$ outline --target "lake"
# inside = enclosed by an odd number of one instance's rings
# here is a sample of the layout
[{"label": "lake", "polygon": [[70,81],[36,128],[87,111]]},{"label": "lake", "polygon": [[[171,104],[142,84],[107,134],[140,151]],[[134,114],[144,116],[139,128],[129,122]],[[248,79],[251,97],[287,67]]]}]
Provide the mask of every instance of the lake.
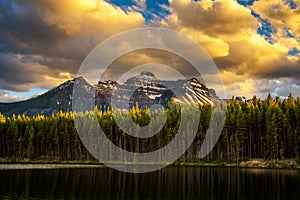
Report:
[{"label": "lake", "polygon": [[228,168],[198,167],[170,167],[154,172],[143,174],[135,174],[125,173],[104,167],[90,168],[88,167],[82,168],[78,165],[77,168],[69,168],[65,169],[58,167],[43,169],[15,169],[9,168],[0,170],[0,199],[104,199],[108,200],[113,199],[130,199],[128,200],[140,199],[144,200],[151,199],[165,199],[169,200],[190,199],[257,199],[300,199],[300,171],[292,170],[254,169]]}]

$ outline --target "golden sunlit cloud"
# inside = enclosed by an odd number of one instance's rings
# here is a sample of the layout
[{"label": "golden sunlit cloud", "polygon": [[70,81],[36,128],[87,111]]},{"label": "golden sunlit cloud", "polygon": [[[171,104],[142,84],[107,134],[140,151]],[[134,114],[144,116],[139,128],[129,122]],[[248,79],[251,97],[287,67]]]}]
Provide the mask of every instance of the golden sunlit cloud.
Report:
[{"label": "golden sunlit cloud", "polygon": [[[0,62],[2,69],[7,67],[9,72],[10,67],[13,63],[15,71],[21,71],[27,74],[18,77],[8,74],[1,81],[2,89],[22,91],[27,91],[32,87],[38,86],[51,88],[69,79],[74,78],[77,70],[83,60],[92,49],[97,44],[110,36],[126,30],[143,26],[145,22],[144,18],[140,13],[132,11],[128,12],[103,0],[65,0],[58,2],[54,0],[25,0],[19,4],[12,1],[11,14],[7,17],[14,17],[15,22],[7,22],[10,23],[15,23],[17,28],[13,26],[9,26],[3,29],[2,34],[4,42],[8,43],[7,46],[11,45],[17,53],[4,54],[1,58]],[[16,33],[22,36],[14,38],[12,33]],[[17,32],[21,30],[18,26],[22,27],[22,33]],[[27,84],[23,84],[22,80]],[[9,32],[6,35],[5,31]]]},{"label": "golden sunlit cloud", "polygon": [[[295,34],[298,38],[300,35],[300,25],[299,27],[300,15],[299,17],[300,7],[294,8],[296,9],[291,9],[288,4],[285,3],[285,1],[279,0],[274,0],[272,1],[255,1],[253,6],[251,7],[259,14],[264,18],[269,19],[270,21],[276,28],[280,37],[285,37],[283,36],[287,33],[283,30],[288,29],[290,33]],[[299,5],[300,2],[299,0],[293,1]]]},{"label": "golden sunlit cloud", "polygon": [[120,7],[114,6],[103,0],[70,0],[62,1],[62,3],[57,4],[55,1],[51,0],[44,1],[35,1],[36,3],[41,4],[47,8],[44,17],[44,21],[47,23],[53,24],[64,30],[71,35],[79,35],[88,36],[92,35],[101,38],[110,36],[119,32],[134,28],[141,27],[145,22],[143,17],[140,13],[132,11],[133,12],[125,12]]},{"label": "golden sunlit cloud", "polygon": [[[113,35],[130,29],[147,26],[155,26],[166,27],[180,32],[190,37],[201,45],[215,61],[221,72],[229,96],[243,93],[250,96],[260,92],[254,88],[263,83],[269,88],[275,79],[282,80],[277,86],[284,85],[300,84],[300,65],[299,60],[300,54],[290,54],[291,49],[300,51],[300,0],[294,0],[299,6],[293,10],[283,0],[265,1],[256,1],[250,6],[246,7],[233,0],[204,0],[200,1],[180,0],[169,0],[169,5],[161,5],[161,9],[166,10],[170,13],[162,17],[157,16],[150,20],[145,18],[142,14],[147,9],[146,0],[134,0],[133,5],[126,8],[121,8],[103,0],[65,0],[58,2],[54,0],[25,0],[23,1],[11,1],[11,14],[7,16],[8,23],[0,24],[2,29],[0,34],[10,54],[5,53],[1,56],[1,67],[9,71],[11,64],[15,65],[14,70],[28,73],[32,76],[13,76],[8,71],[1,83],[3,89],[26,91],[30,88],[39,85],[45,87],[53,87],[58,83],[74,77],[78,68],[83,60],[97,44]],[[118,65],[126,67],[137,63],[142,64],[158,62],[162,64],[177,63],[164,54],[154,54],[146,55],[141,52],[119,61]],[[270,22],[270,26],[275,31],[270,33],[272,42],[266,40],[266,36],[257,33],[258,28],[264,28],[263,20]],[[37,68],[41,73],[36,73]],[[254,13],[260,17],[254,17]],[[114,51],[113,48],[107,51]]]},{"label": "golden sunlit cloud", "polygon": [[[161,21],[161,25],[165,27],[170,27],[190,36],[201,44],[209,53],[214,59],[220,69],[228,90],[229,95],[244,93],[251,96],[255,92],[254,88],[259,86],[257,79],[266,78],[284,78],[291,76],[290,71],[296,71],[299,66],[299,55],[289,55],[289,51],[293,48],[300,49],[300,44],[297,38],[286,37],[283,33],[283,29],[287,29],[292,33],[297,36],[300,28],[299,22],[300,22],[299,8],[292,10],[280,0],[272,1],[256,1],[252,7],[245,7],[237,3],[237,1],[201,1],[197,2],[185,0],[171,0],[170,7],[171,15]],[[261,35],[257,34],[257,28],[263,24],[251,13],[253,10],[263,18],[267,18],[278,31],[274,37],[276,41],[272,44]]]}]

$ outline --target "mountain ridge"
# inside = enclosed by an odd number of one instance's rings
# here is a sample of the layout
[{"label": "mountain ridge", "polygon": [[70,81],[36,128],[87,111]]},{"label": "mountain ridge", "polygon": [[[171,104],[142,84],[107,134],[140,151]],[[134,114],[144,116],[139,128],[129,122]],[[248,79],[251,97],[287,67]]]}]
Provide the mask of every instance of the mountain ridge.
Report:
[{"label": "mountain ridge", "polygon": [[30,116],[41,114],[49,116],[58,112],[61,110],[64,112],[71,111],[72,107],[73,89],[75,83],[80,89],[95,97],[95,104],[103,111],[107,109],[111,104],[111,98],[114,93],[116,107],[120,109],[130,109],[137,101],[142,108],[149,107],[154,104],[161,104],[166,107],[170,100],[175,100],[180,103],[214,104],[212,103],[218,99],[213,90],[209,89],[195,78],[188,80],[167,81],[157,79],[153,73],[149,72],[142,72],[141,74],[130,78],[122,84],[120,84],[116,81],[112,80],[101,80],[95,85],[91,85],[82,77],[78,77],[67,81],[51,89],[44,93],[33,98],[17,102],[4,103],[0,103],[0,113],[10,117],[13,114],[24,114]]}]

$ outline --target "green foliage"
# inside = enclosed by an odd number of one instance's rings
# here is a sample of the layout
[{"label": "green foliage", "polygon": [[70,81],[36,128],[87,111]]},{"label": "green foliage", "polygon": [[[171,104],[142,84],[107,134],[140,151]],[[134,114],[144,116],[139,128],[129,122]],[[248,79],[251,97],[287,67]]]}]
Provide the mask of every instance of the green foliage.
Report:
[{"label": "green foliage", "polygon": [[[96,128],[91,119],[96,114],[99,124],[109,139],[120,148],[133,152],[149,152],[157,150],[168,144],[175,137],[181,125],[188,135],[194,120],[196,116],[191,112],[188,123],[181,123],[181,108],[177,105],[169,104],[167,111],[159,110],[152,112],[147,108],[143,111],[137,104],[129,111],[119,111],[116,116],[109,110],[102,112],[96,107],[94,111],[82,113],[60,112],[50,117],[41,116],[29,117],[22,115],[7,117],[0,114],[0,158],[12,160],[42,160],[57,161],[80,160],[95,160],[91,154],[84,147],[82,139],[91,144],[95,143],[93,134]],[[278,98],[272,99],[270,95],[266,100],[261,100],[255,97],[249,102],[236,102],[234,98],[228,103],[225,123],[222,134],[217,144],[211,153],[204,161],[217,162],[237,163],[243,160],[255,159],[276,160],[290,159],[299,161],[300,153],[300,98],[295,99],[291,95],[283,101]],[[178,161],[183,162],[199,162],[198,153],[207,131],[212,114],[216,115],[222,111],[215,109],[213,114],[210,106],[200,106],[200,118],[198,131],[195,140],[188,150]],[[139,128],[134,137],[127,134],[116,124],[114,117],[118,117],[119,123],[127,124],[129,119],[142,127],[147,125],[148,130],[152,131],[163,119],[165,113],[167,117],[165,124],[155,136],[148,138],[138,138]],[[80,118],[81,127],[87,134],[87,138],[79,138],[74,125],[74,115]],[[101,148],[107,148],[94,145],[97,151],[101,153]],[[181,147],[187,144],[183,140],[177,145]],[[125,118],[125,114],[130,116]]]}]

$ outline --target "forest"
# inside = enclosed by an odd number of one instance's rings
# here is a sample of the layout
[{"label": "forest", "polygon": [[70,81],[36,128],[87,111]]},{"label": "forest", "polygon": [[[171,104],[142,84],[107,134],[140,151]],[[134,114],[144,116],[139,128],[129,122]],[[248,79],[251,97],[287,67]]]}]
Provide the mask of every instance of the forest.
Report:
[{"label": "forest", "polygon": [[[159,110],[152,112],[148,109],[142,110],[137,105],[129,111],[121,111],[118,118],[122,119],[122,115],[129,115],[133,121],[141,126],[149,124],[150,117],[159,122],[164,111],[167,116],[166,122],[160,131],[150,138],[140,138],[128,135],[122,131],[115,121],[111,111],[100,112],[96,107],[94,111],[84,112],[85,113],[60,112],[50,117],[40,115],[33,117],[22,115],[7,117],[0,114],[0,156],[1,160],[12,162],[23,160],[66,161],[93,161],[95,159],[84,146],[78,134],[74,124],[74,116],[82,117],[81,123],[87,133],[93,129],[93,125],[89,119],[95,113],[100,126],[112,143],[123,149],[133,152],[150,152],[161,148],[169,143],[175,136],[178,131],[180,120],[181,108],[170,104],[168,110]],[[300,158],[300,98],[295,99],[291,94],[284,101],[278,97],[273,98],[269,95],[266,99],[260,100],[254,96],[249,102],[237,102],[234,97],[224,106],[227,106],[225,124],[220,138],[212,151],[204,160],[208,162],[219,161],[224,161],[230,163],[235,163],[251,159],[277,160],[290,159],[299,162]],[[200,110],[200,119],[197,134],[192,144],[177,162],[196,162],[200,161],[198,153],[206,134],[212,111],[210,106],[199,106]],[[187,131],[193,123],[183,123]],[[99,152],[101,153],[101,147],[96,147]],[[177,145],[185,145],[184,141]],[[215,109],[214,113],[221,112]],[[154,129],[150,125],[149,130]],[[152,123],[154,127],[156,122]],[[192,115],[189,119],[193,119]],[[124,121],[120,123],[128,123]]]}]

